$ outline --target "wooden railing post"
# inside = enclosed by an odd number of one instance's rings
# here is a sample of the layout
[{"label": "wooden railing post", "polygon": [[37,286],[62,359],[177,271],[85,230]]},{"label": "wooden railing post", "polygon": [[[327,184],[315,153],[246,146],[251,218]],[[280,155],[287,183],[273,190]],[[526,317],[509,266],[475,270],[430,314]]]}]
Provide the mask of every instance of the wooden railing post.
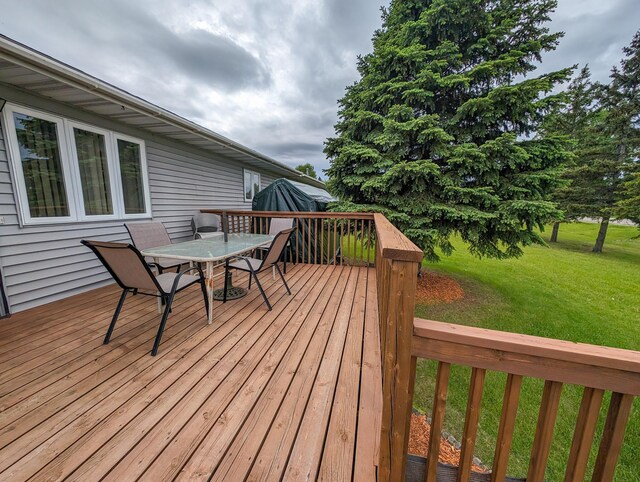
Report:
[{"label": "wooden railing post", "polygon": [[415,376],[415,358],[412,358],[413,325],[418,266],[424,254],[396,229],[384,216],[375,214],[375,222],[377,247],[376,258],[376,265],[380,323],[383,391],[383,409],[381,426],[378,474],[380,482],[404,480]]}]

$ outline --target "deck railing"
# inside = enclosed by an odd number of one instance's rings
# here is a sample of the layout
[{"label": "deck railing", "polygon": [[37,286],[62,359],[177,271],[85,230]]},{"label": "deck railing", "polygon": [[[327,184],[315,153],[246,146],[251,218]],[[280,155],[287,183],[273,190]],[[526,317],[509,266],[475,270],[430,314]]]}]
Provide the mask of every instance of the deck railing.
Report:
[{"label": "deck railing", "polygon": [[523,376],[545,380],[526,482],[542,482],[545,474],[563,384],[579,385],[584,388],[566,469],[564,482],[576,482],[586,480],[586,471],[602,402],[606,391],[612,392],[605,424],[591,480],[595,482],[612,481],[634,396],[640,395],[640,352],[577,343],[417,319],[414,324],[412,367],[419,358],[438,361],[425,482],[435,482],[441,432],[445,413],[449,377],[452,364],[472,367],[458,474],[458,481],[469,481],[486,370],[508,373],[492,468],[491,481],[505,480]]},{"label": "deck railing", "polygon": [[381,214],[375,214],[376,241],[376,275],[380,329],[383,395],[383,408],[379,451],[378,478],[381,482],[404,480],[415,374],[415,359],[412,359],[412,347],[413,325],[418,267],[424,254]]},{"label": "deck railing", "polygon": [[378,466],[378,477],[379,481],[402,480],[405,469],[415,370],[412,360],[412,344],[415,295],[418,267],[424,254],[381,214],[363,213],[283,212],[261,211],[202,210],[202,212],[218,214],[227,220],[229,232],[267,233],[272,218],[294,218],[295,236],[291,239],[294,250],[294,261],[303,263],[375,265],[380,329],[383,405],[380,436]]},{"label": "deck railing", "polygon": [[630,351],[429,321],[414,318],[417,271],[424,254],[381,214],[357,213],[315,213],[203,210],[228,217],[230,232],[267,233],[272,218],[293,218],[296,231],[294,261],[307,263],[375,265],[379,316],[383,403],[378,460],[378,481],[405,481],[408,445],[416,367],[419,358],[438,362],[425,481],[435,482],[451,365],[458,365],[472,368],[462,440],[458,482],[469,481],[486,372],[490,370],[507,373],[507,378],[491,476],[493,482],[505,480],[523,376],[545,380],[527,478],[527,482],[542,482],[546,468],[563,384],[579,385],[584,388],[566,470],[565,482],[584,481],[601,405],[606,391],[612,392],[605,424],[591,480],[595,482],[612,482],[634,396],[640,395],[640,352]]},{"label": "deck railing", "polygon": [[287,212],[271,211],[205,210],[201,212],[217,214],[227,221],[229,233],[254,233],[261,234],[268,233],[271,220],[277,218],[293,218],[295,229],[291,239],[293,262],[332,265],[368,265],[374,263],[374,215],[370,213]]}]

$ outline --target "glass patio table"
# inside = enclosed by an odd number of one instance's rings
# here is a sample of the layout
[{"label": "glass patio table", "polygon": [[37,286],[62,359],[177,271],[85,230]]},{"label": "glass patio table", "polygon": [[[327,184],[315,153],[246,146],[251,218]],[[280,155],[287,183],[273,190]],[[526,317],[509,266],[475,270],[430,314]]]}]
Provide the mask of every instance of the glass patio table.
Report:
[{"label": "glass patio table", "polygon": [[202,263],[206,264],[205,276],[209,303],[208,323],[212,323],[213,313],[213,297],[214,269],[221,261],[253,250],[260,247],[269,245],[274,240],[274,235],[237,233],[239,234],[228,234],[226,242],[223,236],[194,240],[146,249],[140,253],[144,256],[151,257],[156,261],[160,258],[169,258]]}]

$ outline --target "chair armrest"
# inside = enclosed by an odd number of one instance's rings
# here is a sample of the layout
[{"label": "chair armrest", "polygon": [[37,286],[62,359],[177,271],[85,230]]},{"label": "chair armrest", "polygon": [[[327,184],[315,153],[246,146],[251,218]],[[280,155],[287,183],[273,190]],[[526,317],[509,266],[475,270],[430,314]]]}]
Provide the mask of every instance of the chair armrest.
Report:
[{"label": "chair armrest", "polygon": [[204,280],[204,275],[202,269],[198,266],[197,265],[185,269],[178,273],[174,279],[172,286],[172,292],[175,293],[177,289],[178,284],[182,276],[191,271],[196,270],[197,270],[201,279]]},{"label": "chair armrest", "polygon": [[245,256],[235,256],[231,258],[227,258],[225,262],[225,269],[228,269],[229,262],[232,261],[239,260],[243,260],[245,261],[250,272],[260,272],[255,270],[254,270],[250,262],[252,258]]}]

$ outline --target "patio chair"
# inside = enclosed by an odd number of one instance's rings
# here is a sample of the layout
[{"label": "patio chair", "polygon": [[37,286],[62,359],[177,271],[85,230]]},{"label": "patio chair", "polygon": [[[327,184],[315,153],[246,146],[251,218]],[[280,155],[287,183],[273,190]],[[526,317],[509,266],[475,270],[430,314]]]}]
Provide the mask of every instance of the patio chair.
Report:
[{"label": "patio chair", "polygon": [[269,310],[273,309],[262,287],[257,275],[262,271],[274,267],[280,276],[286,289],[288,294],[292,294],[281,271],[278,263],[295,228],[290,228],[281,231],[276,235],[263,259],[258,259],[250,257],[239,256],[232,259],[227,259],[225,263],[225,282],[223,298],[223,302],[226,302],[227,287],[228,279],[227,275],[230,269],[234,269],[247,272],[249,273],[249,288],[251,288],[251,280],[254,279]]},{"label": "patio chair", "polygon": [[[153,248],[172,244],[170,237],[162,222],[141,222],[139,223],[125,223],[124,225],[128,232],[134,245],[138,250],[143,251],[149,248]],[[153,262],[157,269],[159,274],[166,270],[174,269],[178,272],[184,261],[168,258],[161,258],[156,262],[151,258],[146,257],[147,263]]]},{"label": "patio chair", "polygon": [[[151,354],[156,356],[162,335],[175,295],[186,288],[196,283],[200,284],[205,303],[205,310],[208,315],[209,307],[207,293],[203,273],[200,267],[194,266],[177,273],[167,273],[155,275],[139,251],[132,244],[82,240],[81,243],[93,251],[123,291],[111,321],[103,343],[108,344],[126,297],[128,293],[147,295],[161,298],[165,306]],[[194,270],[198,271],[199,276],[191,275],[186,273]]]},{"label": "patio chair", "polygon": [[194,215],[191,221],[191,228],[195,239],[205,238],[218,236],[220,232],[220,219],[218,215],[210,213],[199,213]]},{"label": "patio chair", "polygon": [[[275,235],[282,231],[293,227],[294,222],[294,218],[272,218],[269,227],[269,235]],[[287,255],[291,253],[291,259],[293,260],[292,246],[290,241],[288,240],[286,248],[283,252],[283,270],[286,275],[287,269]],[[255,249],[264,253],[270,248],[268,247],[260,247]]]}]

